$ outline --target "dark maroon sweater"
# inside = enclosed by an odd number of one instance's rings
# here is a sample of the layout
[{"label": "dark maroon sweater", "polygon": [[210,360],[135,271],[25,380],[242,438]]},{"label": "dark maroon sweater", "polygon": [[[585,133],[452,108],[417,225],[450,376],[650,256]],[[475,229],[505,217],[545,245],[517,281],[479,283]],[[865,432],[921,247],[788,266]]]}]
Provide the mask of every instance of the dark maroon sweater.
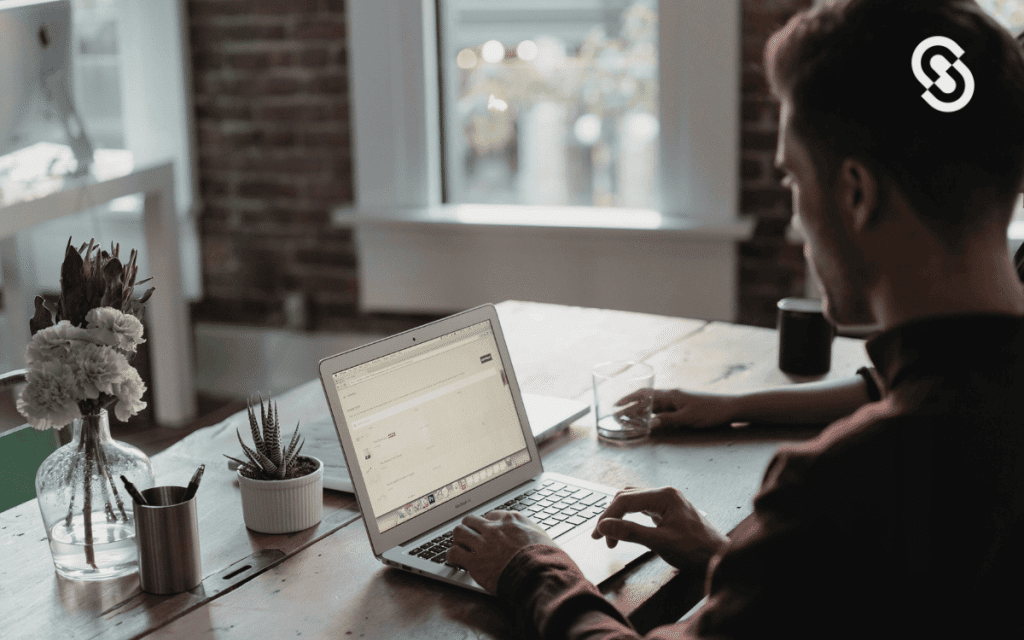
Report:
[{"label": "dark maroon sweater", "polygon": [[[884,398],[829,426],[814,440],[781,448],[770,463],[754,503],[754,516],[709,564],[705,605],[685,622],[654,629],[650,638],[1024,638],[1024,616],[1019,609],[1024,591],[1024,318],[996,314],[921,319],[882,333],[867,343],[867,349],[887,392]],[[563,551],[539,544],[520,551],[503,571],[497,593],[520,622],[537,630],[543,638],[634,638],[638,634],[581,574]]]}]

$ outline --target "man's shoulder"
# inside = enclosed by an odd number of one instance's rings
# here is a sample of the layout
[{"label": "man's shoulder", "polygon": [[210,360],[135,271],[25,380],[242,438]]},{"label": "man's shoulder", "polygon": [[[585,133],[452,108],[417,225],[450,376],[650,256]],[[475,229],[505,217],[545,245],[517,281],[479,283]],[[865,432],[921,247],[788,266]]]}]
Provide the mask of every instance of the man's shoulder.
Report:
[{"label": "man's shoulder", "polygon": [[867,404],[846,418],[836,421],[811,440],[781,447],[765,472],[761,493],[794,488],[807,501],[842,509],[846,498],[858,504],[867,492],[895,498],[897,491],[921,490],[930,493],[949,484],[948,490],[1005,493],[1007,478],[1024,479],[1024,394],[1019,391],[1024,386],[1006,385],[1006,376],[1016,377],[1008,373],[992,384],[971,376],[948,385],[925,382],[906,386],[878,402]]},{"label": "man's shoulder", "polygon": [[919,453],[931,448],[916,446],[924,441],[941,436],[935,429],[936,417],[925,412],[902,412],[895,398],[887,397],[880,401],[865,405],[852,414],[831,424],[812,440],[781,446],[765,471],[761,492],[800,488],[799,492],[812,501],[817,495],[823,502],[836,505],[843,494],[860,495],[867,491],[884,491],[911,466],[918,466]]},{"label": "man's shoulder", "polygon": [[805,462],[837,463],[849,458],[860,460],[866,457],[887,456],[932,443],[943,443],[966,447],[1003,438],[1008,446],[1017,441],[1024,447],[1024,393],[1024,348],[1018,350],[1017,345],[1008,345],[997,353],[979,354],[981,360],[974,366],[952,367],[927,371],[917,370],[917,376],[903,381],[879,401],[866,404],[848,416],[832,423],[813,439],[780,449],[780,453]]},{"label": "man's shoulder", "polygon": [[786,445],[779,449],[776,458],[798,466],[809,471],[824,464],[834,463],[848,458],[862,460],[866,457],[875,457],[889,449],[893,440],[904,430],[923,423],[921,415],[900,413],[894,398],[888,397],[877,402],[866,404],[850,415],[832,423],[817,436],[807,441]]}]

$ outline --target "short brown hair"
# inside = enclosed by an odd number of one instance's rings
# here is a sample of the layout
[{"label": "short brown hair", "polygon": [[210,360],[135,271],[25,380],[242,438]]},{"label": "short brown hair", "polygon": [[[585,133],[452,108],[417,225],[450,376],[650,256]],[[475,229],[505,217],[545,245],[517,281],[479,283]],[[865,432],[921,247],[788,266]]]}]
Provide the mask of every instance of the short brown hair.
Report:
[{"label": "short brown hair", "polygon": [[[774,96],[790,100],[793,131],[808,148],[821,186],[833,187],[842,159],[853,157],[865,163],[879,178],[886,177],[901,189],[924,222],[952,247],[959,247],[964,234],[993,220],[983,217],[982,206],[996,204],[1007,225],[1024,177],[1024,51],[1014,37],[970,0],[843,0],[799,13],[770,38],[765,50],[765,67]],[[910,59],[923,39],[937,35],[949,37],[965,51],[960,59],[971,72],[976,89],[965,107],[951,113],[937,111],[921,98],[924,88],[914,75]]]}]

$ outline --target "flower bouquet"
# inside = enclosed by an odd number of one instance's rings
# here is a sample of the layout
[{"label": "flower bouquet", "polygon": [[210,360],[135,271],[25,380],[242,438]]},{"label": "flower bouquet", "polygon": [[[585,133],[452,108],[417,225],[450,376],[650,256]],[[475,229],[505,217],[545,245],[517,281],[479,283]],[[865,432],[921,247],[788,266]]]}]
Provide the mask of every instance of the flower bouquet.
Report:
[{"label": "flower bouquet", "polygon": [[137,571],[132,502],[119,487],[118,478],[123,475],[141,490],[154,486],[152,463],[138,448],[110,439],[108,408],[123,422],[147,406],[142,397],[147,388],[130,362],[143,340],[143,326],[140,319],[152,288],[135,298],[137,252],[133,250],[126,264],[119,260],[119,246],[113,245],[109,254],[92,241],[76,249],[69,239],[60,276],[61,294],[55,305],[36,297],[34,317],[30,320],[32,339],[26,350],[27,382],[17,401],[17,409],[36,429],[59,429],[70,423],[74,425],[73,440],[56,451],[40,466],[36,476],[36,491],[57,572],[72,579],[105,579]]}]

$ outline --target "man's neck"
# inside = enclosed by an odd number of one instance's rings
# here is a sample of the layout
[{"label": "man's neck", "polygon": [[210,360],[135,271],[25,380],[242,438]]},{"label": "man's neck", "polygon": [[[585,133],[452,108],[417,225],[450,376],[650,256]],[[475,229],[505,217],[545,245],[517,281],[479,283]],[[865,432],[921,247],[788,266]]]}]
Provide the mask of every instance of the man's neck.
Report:
[{"label": "man's neck", "polygon": [[974,313],[1024,315],[1024,289],[1010,260],[1004,239],[1002,247],[978,247],[956,257],[933,252],[927,260],[913,264],[897,264],[889,270],[890,278],[883,275],[869,293],[870,305],[882,328],[890,328],[922,317]]}]

